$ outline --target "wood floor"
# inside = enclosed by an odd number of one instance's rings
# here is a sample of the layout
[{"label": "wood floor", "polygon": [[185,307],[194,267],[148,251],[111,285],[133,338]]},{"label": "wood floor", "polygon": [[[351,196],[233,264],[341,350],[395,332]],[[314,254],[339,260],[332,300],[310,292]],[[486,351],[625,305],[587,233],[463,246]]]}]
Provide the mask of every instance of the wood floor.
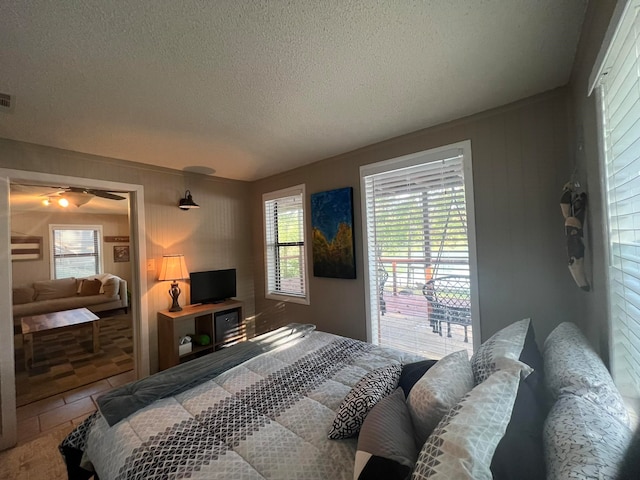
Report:
[{"label": "wood floor", "polygon": [[134,370],[126,372],[62,393],[19,407],[17,413],[18,445],[25,443],[58,428],[65,426],[71,427],[80,423],[88,416],[96,410],[96,399],[101,395],[116,387],[135,380]]}]

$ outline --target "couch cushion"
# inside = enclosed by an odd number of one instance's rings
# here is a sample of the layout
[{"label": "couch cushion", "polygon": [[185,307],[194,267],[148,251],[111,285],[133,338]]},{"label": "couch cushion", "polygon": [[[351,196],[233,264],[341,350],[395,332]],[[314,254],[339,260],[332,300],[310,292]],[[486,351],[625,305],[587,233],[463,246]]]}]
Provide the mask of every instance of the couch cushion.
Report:
[{"label": "couch cushion", "polygon": [[119,294],[120,282],[120,278],[115,276],[111,276],[105,280],[102,284],[102,293],[108,297],[112,297]]},{"label": "couch cushion", "polygon": [[473,374],[466,350],[461,350],[448,355],[440,360],[423,375],[415,384],[409,394],[407,401],[414,428],[416,445],[420,447],[424,444],[427,438],[450,408],[456,405],[474,386]]},{"label": "couch cushion", "polygon": [[34,282],[34,288],[36,292],[35,300],[38,301],[55,299],[75,296],[77,292],[77,282],[75,278],[67,278],[63,279],[40,281]]},{"label": "couch cushion", "polygon": [[35,296],[35,291],[33,287],[26,286],[28,287],[17,287],[13,288],[13,305],[25,304],[33,301]]},{"label": "couch cushion", "polygon": [[597,405],[582,397],[569,394],[559,398],[552,408],[545,422],[544,431],[544,444],[547,468],[547,479],[551,480],[572,478],[588,480],[614,479],[631,438],[631,430],[618,420],[605,412]]},{"label": "couch cushion", "polygon": [[580,396],[592,402],[626,425],[629,425],[629,419],[625,404],[602,360],[592,348],[586,338],[574,323],[564,322],[557,326],[548,336],[544,345],[545,379],[548,390],[554,399],[566,394],[570,394]]},{"label": "couch cushion", "polygon": [[412,477],[413,480],[492,480],[490,466],[496,447],[503,436],[510,420],[520,381],[522,364],[515,364],[494,374],[474,388],[453,408],[444,416],[420,451]]},{"label": "couch cushion", "polygon": [[384,478],[389,480],[396,479],[405,479],[413,468],[417,455],[410,415],[408,411],[403,390],[399,387],[394,393],[380,400],[366,417],[359,434],[354,469],[354,480],[362,480]]},{"label": "couch cushion", "polygon": [[88,280],[90,279],[83,279],[80,286],[79,293],[80,296],[86,296],[95,295],[99,294],[102,286],[102,282],[98,279]]}]

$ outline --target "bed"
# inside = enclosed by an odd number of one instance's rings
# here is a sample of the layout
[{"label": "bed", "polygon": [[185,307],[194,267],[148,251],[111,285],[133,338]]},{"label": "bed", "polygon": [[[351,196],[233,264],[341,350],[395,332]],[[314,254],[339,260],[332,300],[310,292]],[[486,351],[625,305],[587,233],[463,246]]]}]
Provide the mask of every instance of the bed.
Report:
[{"label": "bed", "polygon": [[71,479],[88,478],[94,471],[101,480],[138,478],[249,479],[352,479],[357,438],[329,439],[328,435],[341,403],[357,383],[372,372],[388,370],[399,374],[402,365],[421,359],[416,356],[315,330],[314,326],[297,324],[285,327],[235,346],[192,361],[112,391],[98,399],[99,411],[88,418],[65,439],[61,446]]},{"label": "bed", "polygon": [[95,472],[100,479],[259,479],[456,480],[625,479],[617,475],[620,466],[637,464],[637,451],[629,448],[632,431],[625,404],[605,366],[577,326],[566,322],[558,325],[545,340],[543,354],[539,351],[530,319],[522,319],[505,327],[486,340],[469,359],[466,349],[454,352],[436,361],[315,330],[313,325],[293,324],[113,390],[98,399],[99,410],[80,425],[60,444],[72,480],[88,478]]}]

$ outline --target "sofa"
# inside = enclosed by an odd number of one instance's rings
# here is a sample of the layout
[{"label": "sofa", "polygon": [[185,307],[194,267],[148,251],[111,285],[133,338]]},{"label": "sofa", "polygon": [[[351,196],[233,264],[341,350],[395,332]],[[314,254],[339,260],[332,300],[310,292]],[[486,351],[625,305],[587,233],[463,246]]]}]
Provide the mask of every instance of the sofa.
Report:
[{"label": "sofa", "polygon": [[104,274],[86,278],[71,278],[37,281],[30,285],[13,287],[13,312],[14,324],[19,325],[21,317],[36,315],[85,307],[96,314],[122,309],[126,313],[128,309],[128,303],[127,284],[126,280],[111,274]]}]

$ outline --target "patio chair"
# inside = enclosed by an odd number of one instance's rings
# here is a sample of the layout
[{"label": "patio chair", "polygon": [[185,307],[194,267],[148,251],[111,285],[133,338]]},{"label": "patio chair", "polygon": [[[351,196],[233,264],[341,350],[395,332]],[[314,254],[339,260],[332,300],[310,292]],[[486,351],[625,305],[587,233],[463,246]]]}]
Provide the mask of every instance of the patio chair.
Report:
[{"label": "patio chair", "polygon": [[464,341],[468,343],[468,328],[471,324],[470,295],[470,284],[469,277],[458,275],[446,275],[448,276],[437,277],[427,281],[423,288],[423,295],[430,302],[431,306],[430,324],[434,333],[438,333],[442,337],[442,323],[447,322],[447,337],[451,337],[451,323],[464,326]]},{"label": "patio chair", "polygon": [[384,315],[386,312],[386,302],[383,295],[384,293],[384,286],[387,280],[389,275],[385,268],[383,264],[379,264],[378,269],[378,275],[379,283],[378,288],[379,300],[379,304],[381,315]]}]

